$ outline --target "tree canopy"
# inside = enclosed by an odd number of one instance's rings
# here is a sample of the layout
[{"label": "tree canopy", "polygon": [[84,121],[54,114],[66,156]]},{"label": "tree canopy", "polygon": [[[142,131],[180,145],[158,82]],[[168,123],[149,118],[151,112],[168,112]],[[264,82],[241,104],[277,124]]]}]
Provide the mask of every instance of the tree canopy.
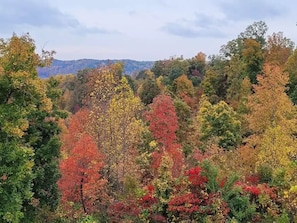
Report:
[{"label": "tree canopy", "polygon": [[55,52],[43,51],[38,55],[33,39],[27,34],[0,40],[0,222],[65,222],[266,222],[297,222],[297,157],[296,141],[297,133],[296,86],[297,52],[294,48],[294,43],[281,32],[267,34],[268,28],[265,22],[259,21],[250,25],[234,39],[223,45],[218,55],[209,55],[199,52],[191,58],[177,57],[156,61],[151,70],[144,70],[133,76],[124,75],[124,63],[109,63],[95,68],[82,70],[74,74],[52,76],[44,79],[38,76],[37,67],[49,65]]}]

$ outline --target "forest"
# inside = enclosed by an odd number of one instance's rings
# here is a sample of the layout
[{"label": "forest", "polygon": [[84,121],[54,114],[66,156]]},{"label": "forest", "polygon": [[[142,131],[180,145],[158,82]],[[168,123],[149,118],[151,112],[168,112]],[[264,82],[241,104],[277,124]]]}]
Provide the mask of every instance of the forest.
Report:
[{"label": "forest", "polygon": [[0,223],[41,223],[45,222],[64,223],[119,223],[140,223],[183,222],[220,223],[271,222],[284,223],[297,222],[297,50],[293,42],[281,32],[268,33],[268,25],[263,21],[258,21],[248,26],[234,39],[222,46],[217,55],[206,55],[201,51],[191,58],[177,57],[156,61],[151,69],[138,72],[132,75],[125,74],[123,64],[113,63],[90,69],[79,70],[76,74],[60,75],[43,78],[38,77],[37,68],[50,65],[56,52],[43,50],[38,55],[34,41],[28,33],[18,36],[14,33],[10,39],[0,39]]}]

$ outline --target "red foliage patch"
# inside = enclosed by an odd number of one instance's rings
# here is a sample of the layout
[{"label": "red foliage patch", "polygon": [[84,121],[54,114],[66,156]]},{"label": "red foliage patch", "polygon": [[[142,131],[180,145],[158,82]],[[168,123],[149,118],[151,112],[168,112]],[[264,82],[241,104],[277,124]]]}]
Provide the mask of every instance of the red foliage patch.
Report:
[{"label": "red foliage patch", "polygon": [[101,189],[105,186],[105,180],[102,180],[99,172],[103,166],[103,158],[98,149],[95,142],[91,136],[84,134],[72,149],[68,155],[68,157],[60,161],[60,165],[61,177],[58,182],[58,185],[62,195],[61,200],[63,205],[68,206],[69,202],[80,203],[83,208],[83,212],[91,213],[96,210],[94,204],[99,196],[103,197],[103,193],[100,194]]},{"label": "red foliage patch", "polygon": [[[242,182],[239,181],[234,184],[242,188],[243,190],[244,191],[252,195],[258,196],[261,194],[267,194],[272,199],[276,199],[277,196],[275,191],[277,190],[274,187],[270,187],[270,186],[264,183],[262,184],[255,184],[249,183],[252,181]],[[257,182],[255,179],[254,182]],[[253,178],[256,179],[258,178]]]},{"label": "red foliage patch", "polygon": [[190,193],[191,194],[187,194],[176,197],[170,200],[169,204],[168,202],[169,207],[168,210],[170,211],[186,214],[191,214],[198,211],[200,208],[201,200],[197,198],[196,197],[195,195]]},{"label": "red foliage patch", "polygon": [[248,175],[250,176],[246,176],[245,179],[246,182],[252,184],[258,184],[260,180],[260,176],[256,175]]},{"label": "red foliage patch", "polygon": [[166,223],[167,222],[165,217],[159,214],[154,214],[156,215],[152,215],[152,218],[153,222],[160,223]]},{"label": "red foliage patch", "polygon": [[189,177],[188,178],[188,179],[193,186],[198,186],[203,188],[205,184],[207,181],[207,177],[202,175],[201,173],[202,169],[202,168],[198,166],[198,167],[193,168],[189,170],[184,174]]},{"label": "red foliage patch", "polygon": [[146,188],[147,192],[144,196],[139,199],[139,205],[144,208],[149,208],[154,204],[158,202],[158,199],[153,195],[154,191],[154,186],[152,185],[148,185]]},{"label": "red foliage patch", "polygon": [[162,158],[165,152],[171,157],[173,161],[172,174],[173,177],[178,177],[181,173],[184,162],[184,157],[182,152],[180,149],[181,145],[177,143],[177,139],[176,132],[178,129],[178,118],[176,114],[173,102],[170,96],[160,95],[155,98],[153,102],[150,106],[151,111],[146,114],[146,118],[150,123],[149,128],[157,142],[161,144],[161,148],[159,148],[159,151],[155,151],[152,155],[153,160],[152,162],[152,166],[155,170],[159,168]]},{"label": "red foliage patch", "polygon": [[123,201],[119,201],[114,203],[109,206],[108,211],[108,215],[110,219],[110,222],[115,223],[116,223],[120,222],[126,218],[132,219],[134,218],[138,218],[139,215],[141,211],[137,204],[138,203],[134,200],[127,200]]},{"label": "red foliage patch", "polygon": [[243,185],[243,189],[244,191],[256,196],[260,195],[261,191],[261,190],[258,186],[250,185],[252,186],[247,185]]}]

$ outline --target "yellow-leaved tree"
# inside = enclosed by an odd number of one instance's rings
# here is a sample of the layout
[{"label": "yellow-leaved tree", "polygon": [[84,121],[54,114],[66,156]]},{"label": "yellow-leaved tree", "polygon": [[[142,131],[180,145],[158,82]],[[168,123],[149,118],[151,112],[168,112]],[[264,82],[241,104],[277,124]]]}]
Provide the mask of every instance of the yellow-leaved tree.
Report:
[{"label": "yellow-leaved tree", "polygon": [[296,109],[285,92],[288,81],[288,75],[285,73],[277,66],[266,64],[264,67],[263,74],[257,76],[258,84],[253,86],[254,93],[248,99],[247,105],[249,109],[249,113],[247,116],[250,130],[252,134],[248,141],[248,144],[259,149],[257,164],[258,168],[265,166],[272,170],[272,173],[275,177],[279,172],[287,173],[287,177],[289,177],[288,173],[291,168],[292,156],[297,153],[296,141],[294,136],[296,132]]},{"label": "yellow-leaved tree", "polygon": [[113,136],[115,138],[111,141],[113,150],[111,150],[112,154],[109,159],[113,159],[119,165],[115,168],[120,168],[118,171],[120,181],[123,180],[126,174],[133,175],[132,170],[135,165],[131,165],[134,159],[135,158],[128,155],[134,152],[131,150],[136,148],[136,144],[140,138],[140,134],[143,130],[143,123],[140,117],[140,112],[142,109],[140,98],[135,96],[132,90],[129,86],[126,78],[122,78],[119,83],[119,85],[114,89],[117,93],[112,99],[109,106],[108,113],[110,116],[110,129]]},{"label": "yellow-leaved tree", "polygon": [[104,175],[108,180],[110,185],[117,191],[117,189],[122,190],[125,178],[131,176],[135,177],[135,152],[136,144],[140,138],[143,126],[143,124],[140,118],[140,113],[142,109],[142,105],[140,99],[136,97],[130,87],[126,78],[122,78],[117,74],[121,73],[121,66],[118,64],[114,64],[96,70],[91,79],[92,86],[90,98],[90,129],[98,144],[98,148],[103,152],[105,159]]}]

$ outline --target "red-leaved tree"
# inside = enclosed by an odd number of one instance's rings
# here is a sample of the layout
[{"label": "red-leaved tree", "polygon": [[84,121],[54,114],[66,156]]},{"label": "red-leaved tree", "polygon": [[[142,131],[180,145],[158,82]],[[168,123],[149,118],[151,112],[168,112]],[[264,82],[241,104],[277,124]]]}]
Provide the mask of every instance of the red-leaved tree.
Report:
[{"label": "red-leaved tree", "polygon": [[79,141],[83,134],[85,134],[87,130],[86,131],[88,120],[89,114],[89,110],[85,109],[81,109],[73,115],[69,120],[69,123],[66,123],[67,127],[67,131],[64,131],[61,138],[63,143],[61,150],[65,153],[69,153],[69,152],[76,144]]},{"label": "red-leaved tree", "polygon": [[81,109],[70,118],[67,126],[67,130],[62,135],[62,142],[63,144],[61,149],[63,158],[60,162],[60,167],[61,177],[58,182],[58,185],[62,195],[61,200],[62,205],[65,209],[76,213],[75,207],[80,206],[78,212],[92,213],[97,205],[107,198],[104,189],[105,180],[102,179],[99,173],[103,166],[103,156],[100,152],[94,139],[85,132],[87,132],[86,128],[88,121],[89,110],[85,109]]},{"label": "red-leaved tree", "polygon": [[61,160],[60,165],[60,169],[62,177],[59,179],[58,184],[62,195],[61,202],[64,207],[68,208],[76,204],[80,205],[80,210],[86,213],[92,213],[96,207],[96,203],[100,200],[99,198],[103,196],[102,189],[105,183],[105,180],[101,179],[99,172],[103,166],[103,158],[98,149],[94,141],[90,136],[85,134],[81,136],[81,137],[77,143],[65,159]]},{"label": "red-leaved tree", "polygon": [[181,172],[184,162],[184,158],[183,154],[181,150],[181,145],[177,141],[176,131],[178,130],[178,118],[176,114],[173,102],[170,96],[164,95],[160,95],[155,98],[150,106],[150,111],[147,113],[146,118],[149,123],[149,128],[153,135],[156,140],[160,145],[159,151],[155,151],[152,156],[153,160],[152,168],[157,169],[160,165],[161,159],[165,151],[171,157],[173,161],[172,174],[175,177],[179,176]]}]

